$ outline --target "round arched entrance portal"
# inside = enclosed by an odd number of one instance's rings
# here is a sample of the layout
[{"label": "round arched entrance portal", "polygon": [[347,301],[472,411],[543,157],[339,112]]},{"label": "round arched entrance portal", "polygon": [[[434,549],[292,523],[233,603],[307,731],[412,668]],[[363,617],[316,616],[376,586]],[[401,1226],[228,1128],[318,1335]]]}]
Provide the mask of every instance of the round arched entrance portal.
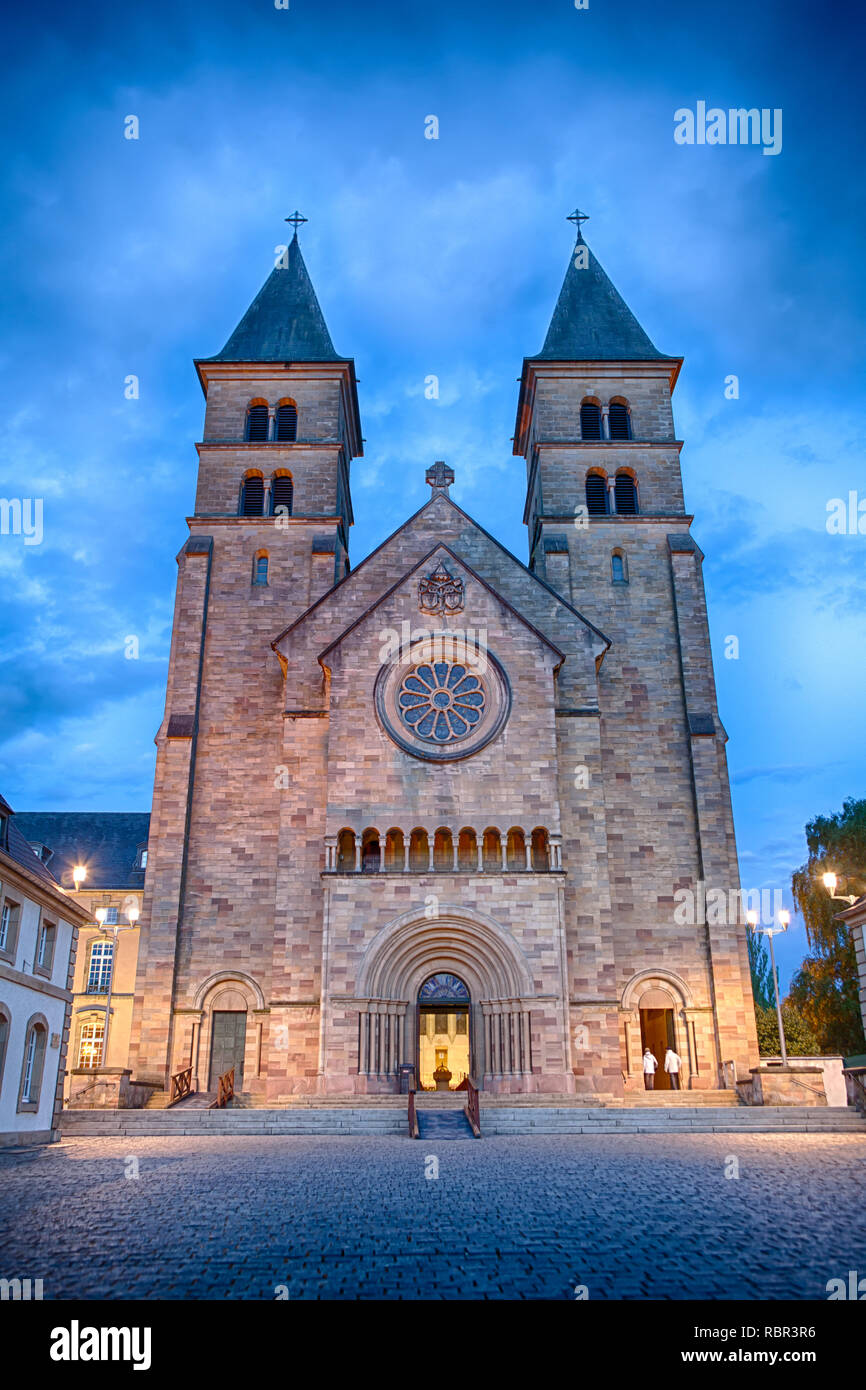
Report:
[{"label": "round arched entrance portal", "polygon": [[416,1072],[418,1090],[454,1090],[464,1086],[471,1073],[471,1027],[470,992],[463,980],[453,973],[445,971],[430,975],[419,988],[417,1001],[418,1037]]}]

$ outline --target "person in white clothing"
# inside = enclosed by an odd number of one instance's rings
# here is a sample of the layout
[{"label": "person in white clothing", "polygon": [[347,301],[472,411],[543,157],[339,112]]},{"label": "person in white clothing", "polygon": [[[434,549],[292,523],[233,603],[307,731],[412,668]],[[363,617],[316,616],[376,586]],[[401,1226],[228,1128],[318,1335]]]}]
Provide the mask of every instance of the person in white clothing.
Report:
[{"label": "person in white clothing", "polygon": [[658,1064],[656,1057],[647,1046],[643,1056],[643,1066],[645,1090],[654,1090],[654,1077]]},{"label": "person in white clothing", "polygon": [[681,1065],[681,1059],[677,1053],[669,1046],[665,1054],[664,1068],[669,1076],[671,1089],[675,1090],[679,1090],[679,1073]]}]

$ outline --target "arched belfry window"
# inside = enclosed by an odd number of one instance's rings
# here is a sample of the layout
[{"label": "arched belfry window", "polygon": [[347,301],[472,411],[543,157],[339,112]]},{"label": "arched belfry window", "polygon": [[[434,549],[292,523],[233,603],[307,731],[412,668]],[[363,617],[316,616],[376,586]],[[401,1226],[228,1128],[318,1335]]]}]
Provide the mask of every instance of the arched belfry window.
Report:
[{"label": "arched belfry window", "polygon": [[273,477],[271,487],[271,512],[275,515],[292,515],[293,505],[293,477],[289,474],[278,474]]},{"label": "arched belfry window", "polygon": [[298,417],[297,408],[293,400],[279,404],[276,414],[276,440],[281,441],[295,441],[297,437],[297,423]]},{"label": "arched belfry window", "polygon": [[601,411],[599,405],[594,402],[587,401],[582,404],[580,410],[580,419],[581,439],[586,440],[601,440],[602,436],[601,423]]},{"label": "arched belfry window", "polygon": [[605,515],[608,511],[608,494],[607,481],[601,474],[591,473],[587,476],[585,487],[587,508],[589,515]]},{"label": "arched belfry window", "polygon": [[240,510],[240,515],[247,517],[255,517],[262,516],[264,505],[264,482],[261,474],[251,474],[244,479],[241,491]]},{"label": "arched belfry window", "polygon": [[609,406],[608,418],[609,426],[609,432],[611,440],[628,440],[632,437],[631,432],[630,416],[628,406],[622,401],[612,401]]},{"label": "arched belfry window", "polygon": [[252,405],[248,408],[246,426],[246,437],[248,441],[259,442],[268,440],[268,405],[258,403]]},{"label": "arched belfry window", "polygon": [[616,474],[615,483],[615,497],[617,514],[624,515],[636,515],[638,511],[637,491],[634,479],[628,473],[623,472]]}]

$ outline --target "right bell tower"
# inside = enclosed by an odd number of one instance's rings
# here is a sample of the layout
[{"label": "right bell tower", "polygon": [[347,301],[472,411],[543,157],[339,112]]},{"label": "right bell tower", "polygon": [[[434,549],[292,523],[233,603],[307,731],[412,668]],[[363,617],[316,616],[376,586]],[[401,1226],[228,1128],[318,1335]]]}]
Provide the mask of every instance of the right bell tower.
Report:
[{"label": "right bell tower", "polygon": [[[576,240],[542,349],[523,362],[513,450],[527,459],[525,518],[529,533],[530,569],[603,630],[613,643],[599,672],[599,711],[558,711],[560,717],[599,717],[612,915],[627,1089],[636,1076],[647,1016],[636,981],[643,973],[656,1007],[666,991],[677,1017],[676,1043],[688,1051],[690,1087],[723,1086],[731,1062],[741,1078],[757,1060],[757,1042],[725,748],[727,736],[719,718],[699,548],[690,533],[691,516],[686,513],[671,398],[683,359],[659,353],[605,272],[582,236],[586,215],[575,210]],[[708,890],[722,890],[725,910],[706,911]]]}]

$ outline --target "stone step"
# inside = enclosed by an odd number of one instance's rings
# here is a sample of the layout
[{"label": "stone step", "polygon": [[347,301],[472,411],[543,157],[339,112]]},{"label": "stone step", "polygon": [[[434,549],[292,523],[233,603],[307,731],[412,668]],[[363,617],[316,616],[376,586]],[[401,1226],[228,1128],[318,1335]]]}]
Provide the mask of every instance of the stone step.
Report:
[{"label": "stone step", "polygon": [[474,1140],[475,1136],[464,1111],[418,1111],[419,1138],[428,1141],[467,1139]]},{"label": "stone step", "polygon": [[[525,1135],[599,1133],[612,1135],[626,1133],[851,1133],[866,1135],[866,1119],[853,1109],[808,1107],[705,1107],[656,1109],[559,1105],[543,1107],[491,1106],[481,1103],[481,1134]],[[167,1110],[110,1110],[64,1111],[60,1122],[64,1136],[227,1135],[259,1134],[332,1135],[409,1135],[405,1107],[375,1107],[253,1110],[233,1109],[214,1110],[190,1108],[183,1105]],[[419,1110],[419,1126],[426,1135],[439,1127],[439,1138],[463,1123],[462,1110]]]}]

